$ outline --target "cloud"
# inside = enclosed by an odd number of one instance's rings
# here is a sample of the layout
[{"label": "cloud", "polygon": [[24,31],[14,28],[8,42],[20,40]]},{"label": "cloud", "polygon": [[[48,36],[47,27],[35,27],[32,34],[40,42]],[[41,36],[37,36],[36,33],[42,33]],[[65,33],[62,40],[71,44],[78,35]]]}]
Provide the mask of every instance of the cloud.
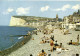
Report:
[{"label": "cloud", "polygon": [[51,7],[47,6],[44,6],[46,7],[41,7],[41,12],[48,11],[48,9]]},{"label": "cloud", "polygon": [[6,14],[8,14],[14,11],[14,9],[13,8],[9,8],[5,11],[1,13]]},{"label": "cloud", "polygon": [[65,4],[62,8],[52,9],[55,11],[65,11],[69,8],[71,7],[68,3],[66,6]]},{"label": "cloud", "polygon": [[74,6],[72,6],[72,9],[76,10],[80,8],[80,5],[78,4]]},{"label": "cloud", "polygon": [[14,11],[14,9],[10,8],[9,9],[8,7],[7,12],[9,12],[9,13]]},{"label": "cloud", "polygon": [[20,7],[21,8],[17,8],[16,13],[19,15],[24,15],[29,13],[30,7],[26,8]]}]

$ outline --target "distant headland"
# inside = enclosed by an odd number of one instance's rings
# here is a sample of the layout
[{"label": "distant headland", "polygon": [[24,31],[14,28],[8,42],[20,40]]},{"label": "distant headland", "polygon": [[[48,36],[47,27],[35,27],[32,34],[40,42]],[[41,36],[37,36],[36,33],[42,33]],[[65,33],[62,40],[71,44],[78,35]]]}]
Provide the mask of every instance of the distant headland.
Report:
[{"label": "distant headland", "polygon": [[59,16],[57,15],[56,14],[56,18],[51,18],[43,17],[30,16],[12,16],[10,22],[10,26],[16,26],[29,27],[36,27],[45,25],[47,22],[50,23],[54,24],[57,20],[60,22],[63,20],[61,18],[57,18]]}]

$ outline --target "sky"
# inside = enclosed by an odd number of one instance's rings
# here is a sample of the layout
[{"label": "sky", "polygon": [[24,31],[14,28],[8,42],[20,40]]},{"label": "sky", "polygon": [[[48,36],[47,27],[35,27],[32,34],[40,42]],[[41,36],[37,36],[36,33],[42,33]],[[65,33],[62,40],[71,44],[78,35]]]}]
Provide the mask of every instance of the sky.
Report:
[{"label": "sky", "polygon": [[37,0],[5,0],[7,1],[3,0],[0,0],[0,26],[8,26],[10,22],[11,18],[11,16],[17,15],[20,16],[20,15],[23,16],[35,16],[44,17],[55,18],[57,13],[59,17],[60,18],[64,18],[62,17],[67,16],[73,14],[73,12],[77,12],[78,10],[79,8],[80,10],[80,0],[75,0],[77,1],[73,0],[74,1],[68,0],[70,1],[66,0],[62,1],[63,0],[55,0],[57,1],[53,0],[54,1],[50,0],[46,0],[48,1],[42,0],[43,1]]}]

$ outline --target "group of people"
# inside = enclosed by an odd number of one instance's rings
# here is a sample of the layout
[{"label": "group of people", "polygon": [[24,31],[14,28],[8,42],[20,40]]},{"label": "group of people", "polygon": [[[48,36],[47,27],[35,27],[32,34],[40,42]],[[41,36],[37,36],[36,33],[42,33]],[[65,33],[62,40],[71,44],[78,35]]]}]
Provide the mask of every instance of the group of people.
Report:
[{"label": "group of people", "polygon": [[[47,56],[47,53],[42,49],[41,52],[36,56]],[[51,54],[48,54],[48,56],[51,56]],[[31,53],[30,56],[33,56]]]},{"label": "group of people", "polygon": [[62,47],[62,43],[58,44],[56,39],[56,42],[54,39],[54,35],[50,35],[52,36],[50,38],[46,37],[45,36],[41,38],[43,40],[39,43],[43,44],[41,43],[50,43],[51,48],[50,49],[51,52],[55,50],[60,51],[60,49],[65,49]]},{"label": "group of people", "polygon": [[72,45],[79,45],[79,35],[77,37],[77,41],[75,42],[74,43],[71,39],[70,42],[67,44]]},{"label": "group of people", "polygon": [[[50,43],[50,48],[51,46],[50,51],[53,52],[55,50],[59,52],[57,53],[61,53],[62,50],[67,50],[68,51],[70,49],[66,49],[64,48],[62,43],[58,44],[56,39],[55,41],[54,39],[54,35],[50,35],[52,36],[49,38],[45,36],[40,39],[42,39],[40,43],[40,44],[45,43]],[[72,40],[67,44],[72,45],[79,45],[79,34],[77,37],[77,42],[73,42]],[[47,53],[42,49],[41,53],[38,54],[38,56],[47,56]],[[48,54],[48,56],[51,56],[51,54]],[[32,55],[31,54],[31,56],[32,56]]]},{"label": "group of people", "polygon": [[58,44],[56,39],[56,41],[54,41],[54,37],[55,36],[51,37],[50,43],[51,49],[50,50],[51,52],[55,50],[61,52],[62,49],[64,49],[62,45],[62,43]]},{"label": "group of people", "polygon": [[40,43],[40,44],[45,43],[49,43],[49,38],[45,36],[40,39],[42,39]]}]

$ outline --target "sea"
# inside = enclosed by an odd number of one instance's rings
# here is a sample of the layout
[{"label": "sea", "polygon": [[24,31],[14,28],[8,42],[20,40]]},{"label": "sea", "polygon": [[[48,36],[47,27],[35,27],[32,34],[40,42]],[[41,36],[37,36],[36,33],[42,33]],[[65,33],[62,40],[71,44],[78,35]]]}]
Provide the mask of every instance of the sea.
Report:
[{"label": "sea", "polygon": [[0,26],[0,51],[7,49],[14,45],[18,42],[22,40],[23,40],[24,37],[22,36],[14,36],[17,35],[25,35],[29,32],[27,31],[31,31],[35,29],[34,28],[24,27],[17,27],[5,26]]}]

